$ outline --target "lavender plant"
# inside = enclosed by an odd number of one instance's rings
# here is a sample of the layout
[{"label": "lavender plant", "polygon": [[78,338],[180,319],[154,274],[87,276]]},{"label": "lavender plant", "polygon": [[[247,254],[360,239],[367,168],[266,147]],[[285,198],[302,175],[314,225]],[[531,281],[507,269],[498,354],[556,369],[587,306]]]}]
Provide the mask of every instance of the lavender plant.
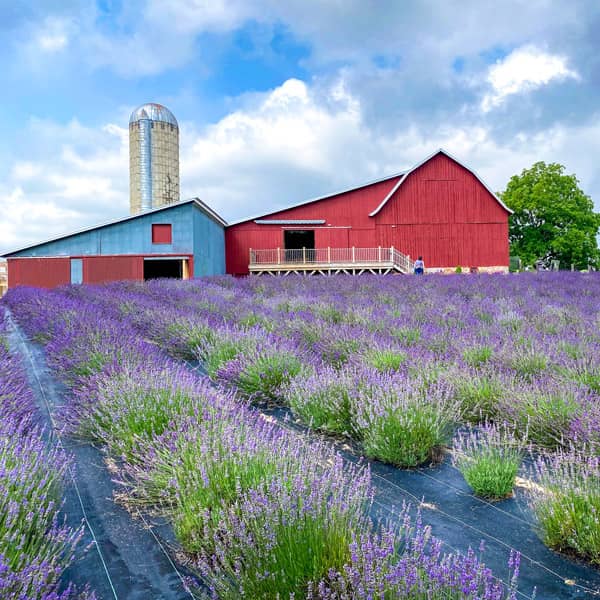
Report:
[{"label": "lavender plant", "polygon": [[453,427],[459,416],[458,407],[452,398],[451,391],[445,384],[437,384],[427,385],[417,378],[413,379],[398,375],[396,376],[375,376],[359,390],[353,402],[353,411],[356,416],[356,428],[360,433],[364,449],[368,456],[402,467],[414,467],[439,458],[442,447],[450,441]]},{"label": "lavender plant", "polygon": [[[61,577],[66,567],[71,563],[82,534],[82,529],[74,530],[59,522],[63,478],[69,466],[69,458],[55,446],[48,445],[36,423],[35,407],[31,390],[27,384],[22,367],[16,356],[10,354],[6,343],[0,343],[0,406],[2,413],[0,424],[0,597],[54,600],[69,600],[77,595],[82,599],[87,593],[77,594],[74,586],[61,586]],[[0,335],[3,341],[4,323],[0,320]]]},{"label": "lavender plant", "polygon": [[543,540],[549,546],[561,551],[572,552],[591,561],[595,564],[600,564],[600,452],[598,447],[585,447],[577,448],[573,447],[561,450],[552,455],[542,456],[535,463],[532,474],[536,479],[537,485],[530,487],[528,493],[529,503],[536,517]]},{"label": "lavender plant", "polygon": [[474,431],[457,433],[453,441],[453,451],[452,462],[462,473],[466,481],[477,496],[493,500],[500,500],[511,495],[515,484],[515,480],[522,461],[524,449],[521,441],[517,440],[506,424],[500,425],[485,423]]},{"label": "lavender plant", "polygon": [[276,478],[267,484],[251,490],[241,495],[236,504],[220,510],[218,523],[207,513],[203,513],[206,550],[199,551],[197,565],[214,595],[222,599],[243,597],[272,599],[293,597],[307,589],[310,581],[317,581],[326,576],[331,569],[338,570],[350,559],[351,532],[366,527],[365,506],[370,494],[369,474],[346,466],[338,457],[329,467],[288,479]]},{"label": "lavender plant", "polygon": [[335,369],[329,366],[325,366],[308,374],[303,373],[293,379],[282,390],[282,397],[296,415],[311,427],[346,435],[354,434],[351,407],[351,396],[357,385],[358,375],[352,371]]},{"label": "lavender plant", "polygon": [[[417,600],[516,600],[521,556],[511,551],[508,563],[510,573],[508,585],[498,580],[470,548],[466,555],[442,552],[442,544],[440,540],[432,536],[430,528],[423,525],[419,512],[413,526],[407,506],[404,506],[400,519],[401,525],[395,528],[385,528],[379,532],[367,532],[352,540],[350,547],[350,561],[339,571],[330,571],[325,579],[310,585],[306,600],[336,600],[382,598],[409,598]],[[484,550],[482,542],[480,552]]]}]

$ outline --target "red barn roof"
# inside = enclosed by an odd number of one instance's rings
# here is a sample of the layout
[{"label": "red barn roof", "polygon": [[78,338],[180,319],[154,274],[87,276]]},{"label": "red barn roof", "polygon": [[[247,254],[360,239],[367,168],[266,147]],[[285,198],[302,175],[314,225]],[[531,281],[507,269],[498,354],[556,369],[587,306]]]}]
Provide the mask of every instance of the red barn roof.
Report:
[{"label": "red barn roof", "polygon": [[[449,158],[474,175],[477,179],[487,190],[499,204],[503,208],[511,215],[512,212],[481,178],[476,172],[457,159],[444,149],[440,148],[418,163],[410,168],[391,175],[366,182],[352,187],[337,191],[289,205],[267,213],[263,213],[231,222],[226,226],[231,227],[246,222],[256,220],[285,211],[324,200],[356,190],[371,186],[374,184],[395,179],[397,180],[391,190],[383,197],[381,202],[376,209],[369,213],[369,217],[374,217],[385,205],[410,175],[420,167],[437,155],[441,153]],[[309,219],[306,224],[311,224]]]}]

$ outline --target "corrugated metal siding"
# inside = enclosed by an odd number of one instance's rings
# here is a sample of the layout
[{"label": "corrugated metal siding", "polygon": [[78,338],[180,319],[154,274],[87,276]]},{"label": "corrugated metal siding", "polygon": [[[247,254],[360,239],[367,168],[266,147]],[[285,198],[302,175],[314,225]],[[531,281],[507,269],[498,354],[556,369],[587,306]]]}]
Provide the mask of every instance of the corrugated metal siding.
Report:
[{"label": "corrugated metal siding", "polygon": [[50,288],[70,283],[71,275],[70,258],[7,258],[8,270],[8,284],[10,288],[24,285],[37,287]]},{"label": "corrugated metal siding", "polygon": [[94,257],[84,257],[83,262],[84,283],[102,283],[111,281],[126,280],[143,280],[143,256],[96,256]]},{"label": "corrugated metal siding", "polygon": [[[214,223],[192,204],[180,205],[169,210],[139,216],[134,219],[120,222],[89,231],[82,232],[68,237],[43,244],[22,251],[16,256],[54,256],[115,255],[128,254],[132,255],[172,253],[191,254],[193,250],[193,214],[199,214],[208,221]],[[157,248],[152,242],[152,224],[165,224],[172,223],[172,244],[162,244]]]},{"label": "corrugated metal siding", "polygon": [[[335,226],[350,226],[356,231],[351,234],[356,246],[364,246],[374,239],[375,221],[367,215],[375,209],[393,188],[399,178],[393,178],[385,181],[376,183],[302,206],[264,215],[270,219],[284,220],[295,219],[325,219],[327,224]],[[330,228],[323,226],[314,227],[308,226],[299,227],[268,225],[259,225],[250,221],[226,228],[225,233],[227,268],[227,273],[241,275],[248,274],[249,249],[284,247],[283,229],[315,229],[315,245],[320,247],[353,245],[348,229],[343,230]]]},{"label": "corrugated metal siding", "polygon": [[196,209],[194,212],[193,222],[194,254],[193,269],[190,270],[194,277],[220,275],[225,274],[225,236],[224,227],[207,218],[200,210]]}]

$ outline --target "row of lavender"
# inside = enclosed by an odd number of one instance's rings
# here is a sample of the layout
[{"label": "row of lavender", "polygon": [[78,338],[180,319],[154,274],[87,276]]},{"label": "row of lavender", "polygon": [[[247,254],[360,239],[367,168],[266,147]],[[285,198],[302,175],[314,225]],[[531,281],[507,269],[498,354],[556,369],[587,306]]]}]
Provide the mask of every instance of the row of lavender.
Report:
[{"label": "row of lavender", "polygon": [[75,531],[61,524],[59,517],[62,484],[69,467],[69,460],[63,451],[43,440],[43,432],[37,423],[36,408],[19,358],[9,352],[4,311],[0,306],[0,460],[0,597],[19,599],[66,600],[77,595],[71,585],[61,590],[61,576],[67,565],[72,561],[75,549],[81,536],[81,530]]},{"label": "row of lavender", "polygon": [[[132,323],[137,307],[126,285],[118,288],[71,288],[50,292],[20,288],[9,293],[7,300],[30,336],[45,345],[49,363],[71,388],[72,396],[64,416],[70,433],[102,444],[119,469],[124,488],[119,500],[133,506],[146,506],[170,516],[178,537],[200,575],[197,593],[220,598],[358,598],[398,596],[437,598],[501,598],[515,595],[515,589],[505,589],[473,555],[443,555],[441,545],[418,520],[412,525],[407,509],[396,527],[380,527],[371,521],[368,510],[373,493],[368,470],[348,465],[324,443],[314,443],[265,419],[246,405],[164,354],[156,345],[143,339]],[[518,570],[518,560],[511,556],[512,568]]]},{"label": "row of lavender", "polygon": [[593,274],[546,274],[514,277],[430,278],[382,278],[224,279],[186,284],[164,281],[147,285],[121,284],[100,290],[81,290],[116,315],[126,315],[139,331],[178,358],[200,358],[210,377],[242,392],[247,398],[285,402],[307,425],[353,438],[368,455],[406,468],[437,458],[445,446],[450,444],[457,424],[475,426],[473,431],[454,436],[454,459],[477,494],[498,499],[511,493],[524,450],[534,448],[537,459],[529,475],[539,484],[528,488],[529,500],[548,545],[575,553],[600,563],[600,333],[600,279]]}]

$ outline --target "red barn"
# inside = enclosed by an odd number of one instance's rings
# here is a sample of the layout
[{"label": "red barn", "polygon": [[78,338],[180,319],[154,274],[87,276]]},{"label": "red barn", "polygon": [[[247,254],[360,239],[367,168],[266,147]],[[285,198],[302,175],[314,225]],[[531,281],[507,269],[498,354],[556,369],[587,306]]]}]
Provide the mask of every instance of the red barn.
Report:
[{"label": "red barn", "polygon": [[439,150],[409,170],[357,187],[307,201],[285,209],[234,223],[226,227],[226,272],[236,275],[244,275],[250,272],[289,273],[294,271],[321,272],[387,272],[392,271],[409,272],[415,258],[422,255],[428,270],[477,269],[481,271],[507,271],[509,262],[508,217],[512,213],[474,172],[443,150]]}]

